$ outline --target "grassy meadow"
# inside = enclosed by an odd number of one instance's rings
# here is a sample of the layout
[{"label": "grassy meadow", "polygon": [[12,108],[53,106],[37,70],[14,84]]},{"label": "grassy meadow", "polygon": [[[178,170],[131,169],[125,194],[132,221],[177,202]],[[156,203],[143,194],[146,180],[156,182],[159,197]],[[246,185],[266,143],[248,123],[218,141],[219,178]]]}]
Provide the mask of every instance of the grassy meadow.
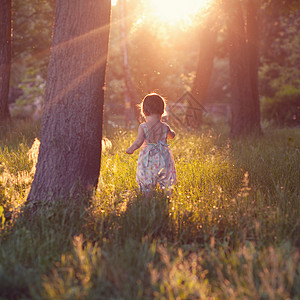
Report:
[{"label": "grassy meadow", "polygon": [[133,156],[125,155],[125,150],[136,137],[137,132],[122,129],[106,130],[105,135],[112,143],[112,147],[104,150],[98,187],[88,208],[83,205],[52,204],[39,210],[33,215],[21,214],[33,177],[38,145],[39,126],[26,122],[19,122],[7,128],[1,128],[0,139],[0,299],[204,299],[300,299],[300,129],[282,129],[266,128],[262,137],[254,136],[236,140],[229,139],[228,134],[217,129],[204,129],[200,132],[190,132],[177,129],[177,136],[170,143],[175,160],[178,176],[178,182],[172,196],[168,198],[158,190],[150,201],[145,201],[138,191],[135,174],[138,151]]}]

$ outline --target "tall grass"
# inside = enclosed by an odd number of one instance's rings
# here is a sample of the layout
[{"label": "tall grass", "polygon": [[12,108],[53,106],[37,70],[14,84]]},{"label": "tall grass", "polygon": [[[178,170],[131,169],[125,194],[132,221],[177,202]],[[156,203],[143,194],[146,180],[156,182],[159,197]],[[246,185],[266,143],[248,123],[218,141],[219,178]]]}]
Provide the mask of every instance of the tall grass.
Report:
[{"label": "tall grass", "polygon": [[147,202],[139,192],[134,178],[138,153],[131,156],[125,155],[125,150],[137,133],[119,129],[107,135],[113,146],[103,152],[99,184],[88,209],[81,207],[56,203],[40,209],[36,215],[20,214],[20,208],[24,204],[33,177],[36,151],[32,145],[35,137],[29,129],[31,124],[22,125],[26,130],[8,131],[1,136],[0,201],[0,299],[300,299],[300,265],[299,256],[300,234],[300,170],[300,133],[292,129],[266,130],[263,137],[252,137],[231,141],[226,135],[211,131],[196,133],[178,131],[177,138],[170,143],[175,159],[178,176],[178,182],[172,196],[167,196],[158,190]]}]

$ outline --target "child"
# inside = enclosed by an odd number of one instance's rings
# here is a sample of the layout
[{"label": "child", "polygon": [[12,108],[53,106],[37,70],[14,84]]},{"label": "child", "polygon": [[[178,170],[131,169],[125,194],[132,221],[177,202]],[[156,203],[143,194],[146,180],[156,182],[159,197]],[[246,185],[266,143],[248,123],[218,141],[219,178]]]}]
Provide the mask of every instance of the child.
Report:
[{"label": "child", "polygon": [[151,191],[156,188],[158,182],[162,189],[171,190],[176,181],[176,173],[175,166],[171,151],[167,143],[167,139],[173,139],[175,136],[175,132],[165,123],[161,121],[162,116],[166,115],[165,109],[166,105],[164,98],[154,92],[150,94],[146,95],[141,104],[141,114],[146,120],[146,122],[141,124],[138,129],[138,137],[130,147],[125,151],[129,154],[131,154],[136,150],[142,146],[139,156],[138,161],[136,179],[141,191],[146,195],[151,195]]}]

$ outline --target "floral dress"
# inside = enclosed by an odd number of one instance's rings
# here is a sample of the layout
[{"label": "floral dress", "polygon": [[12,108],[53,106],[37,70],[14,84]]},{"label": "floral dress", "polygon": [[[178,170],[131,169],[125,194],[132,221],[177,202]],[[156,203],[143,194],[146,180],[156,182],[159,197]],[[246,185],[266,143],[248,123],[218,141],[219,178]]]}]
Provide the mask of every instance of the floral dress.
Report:
[{"label": "floral dress", "polygon": [[138,160],[136,179],[141,191],[148,191],[156,188],[157,184],[158,183],[162,189],[171,189],[176,182],[176,173],[174,161],[171,151],[167,143],[167,135],[170,128],[164,123],[163,134],[162,139],[154,143],[149,143],[149,130],[146,123],[140,125],[144,131],[146,137],[144,143],[141,148]]}]

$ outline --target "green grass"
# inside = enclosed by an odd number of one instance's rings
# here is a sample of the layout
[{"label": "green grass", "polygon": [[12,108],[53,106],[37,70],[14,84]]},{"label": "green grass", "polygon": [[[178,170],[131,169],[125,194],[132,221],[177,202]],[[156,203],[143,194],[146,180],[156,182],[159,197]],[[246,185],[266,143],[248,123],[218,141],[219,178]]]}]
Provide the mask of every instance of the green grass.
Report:
[{"label": "green grass", "polygon": [[158,190],[149,202],[139,193],[135,179],[135,171],[138,152],[131,156],[125,154],[125,150],[135,137],[137,133],[120,129],[107,133],[113,147],[103,153],[99,185],[88,208],[62,204],[55,204],[40,209],[36,215],[20,214],[20,208],[25,202],[34,173],[35,151],[28,154],[39,128],[26,122],[6,129],[1,135],[0,151],[0,299],[300,299],[300,167],[300,132],[295,129],[266,129],[263,137],[251,137],[231,141],[226,134],[211,130],[195,133],[178,130],[176,138],[170,142],[178,174],[178,181],[172,197],[167,197]]}]

